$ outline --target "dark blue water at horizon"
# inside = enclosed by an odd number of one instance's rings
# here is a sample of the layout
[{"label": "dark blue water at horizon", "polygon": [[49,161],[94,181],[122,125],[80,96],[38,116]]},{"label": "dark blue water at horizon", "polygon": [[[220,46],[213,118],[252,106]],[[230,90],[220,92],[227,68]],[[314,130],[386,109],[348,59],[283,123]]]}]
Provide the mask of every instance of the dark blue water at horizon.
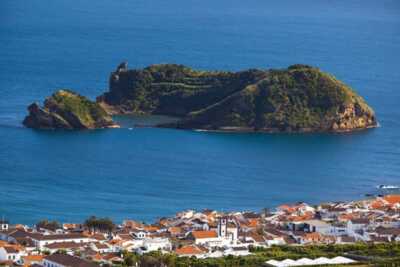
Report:
[{"label": "dark blue water at horizon", "polygon": [[[108,216],[118,221],[127,218],[150,220],[188,208],[213,208],[221,210],[257,210],[287,202],[306,201],[311,203],[359,198],[379,184],[400,184],[400,101],[398,65],[400,61],[400,3],[395,0],[274,1],[204,0],[167,1],[155,0],[116,1],[107,0],[70,2],[65,0],[2,0],[0,6],[0,213],[14,222],[32,223],[42,218],[57,219],[64,221],[79,221],[91,215]],[[28,103],[42,100],[57,88],[71,88],[93,99],[107,89],[109,73],[123,60],[128,60],[130,68],[138,68],[157,63],[179,63],[202,69],[240,70],[250,68],[282,68],[295,63],[311,64],[331,73],[357,90],[376,111],[381,127],[351,134],[242,134],[201,132],[146,128],[129,128],[89,131],[35,131],[21,127]]]}]

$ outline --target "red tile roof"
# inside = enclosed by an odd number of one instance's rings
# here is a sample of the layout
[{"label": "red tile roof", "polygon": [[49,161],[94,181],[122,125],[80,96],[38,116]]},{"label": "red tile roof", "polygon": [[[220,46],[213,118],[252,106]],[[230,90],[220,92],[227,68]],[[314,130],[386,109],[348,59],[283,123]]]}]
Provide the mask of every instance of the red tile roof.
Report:
[{"label": "red tile roof", "polygon": [[175,253],[179,255],[194,255],[201,254],[205,253],[205,252],[196,246],[192,245],[187,245],[189,246],[184,246],[175,250]]},{"label": "red tile roof", "polygon": [[80,248],[86,245],[88,243],[84,243],[68,242],[55,242],[57,243],[52,243],[44,246],[47,248],[50,249],[69,249]]},{"label": "red tile roof", "polygon": [[217,233],[217,232],[210,230],[212,231],[193,231],[192,233],[193,237],[197,239],[210,238],[216,238],[218,236]]},{"label": "red tile roof", "polygon": [[391,206],[392,205],[400,203],[400,195],[386,195],[384,198],[384,200],[388,202]]}]

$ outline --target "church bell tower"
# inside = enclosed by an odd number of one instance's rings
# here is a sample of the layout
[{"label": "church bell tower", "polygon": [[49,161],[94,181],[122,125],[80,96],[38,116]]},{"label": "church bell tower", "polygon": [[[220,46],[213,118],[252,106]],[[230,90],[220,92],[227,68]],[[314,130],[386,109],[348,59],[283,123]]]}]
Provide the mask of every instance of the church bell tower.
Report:
[{"label": "church bell tower", "polygon": [[218,229],[218,236],[221,237],[225,238],[227,235],[227,219],[226,217],[222,217],[220,218],[219,219],[218,226],[217,231]]}]

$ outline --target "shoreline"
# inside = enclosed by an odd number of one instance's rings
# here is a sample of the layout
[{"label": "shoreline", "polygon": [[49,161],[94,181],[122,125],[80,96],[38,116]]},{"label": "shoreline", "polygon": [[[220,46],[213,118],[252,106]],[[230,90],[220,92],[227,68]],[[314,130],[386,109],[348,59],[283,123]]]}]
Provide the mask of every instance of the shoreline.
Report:
[{"label": "shoreline", "polygon": [[255,133],[255,134],[259,133],[264,134],[292,134],[296,135],[319,134],[349,134],[368,131],[369,130],[378,128],[382,127],[379,124],[375,125],[368,126],[364,128],[358,128],[338,131],[338,130],[333,131],[325,130],[314,130],[310,129],[295,131],[282,131],[278,129],[266,129],[256,130],[252,128],[248,127],[223,127],[216,129],[189,128],[171,127],[162,124],[158,125],[141,125],[139,124],[134,127],[143,128],[163,128],[168,129],[183,130],[199,132],[222,133],[247,133],[251,134]]},{"label": "shoreline", "polygon": [[[277,128],[272,128],[256,129],[249,127],[245,127],[229,126],[221,127],[217,129],[191,128],[187,128],[181,127],[175,122],[169,122],[165,123],[160,123],[152,125],[142,124],[138,123],[133,125],[134,127],[141,128],[160,128],[180,130],[185,130],[198,132],[235,133],[251,133],[274,134],[293,134],[297,135],[306,134],[348,134],[361,132],[382,127],[378,121],[375,125],[369,125],[365,127],[361,128],[357,128],[338,130],[330,130],[320,129],[304,128],[297,130],[281,130]],[[163,114],[142,113],[132,112],[117,112],[114,107],[113,113],[110,113],[110,115],[115,116],[127,117],[132,116],[141,116],[145,117],[160,116],[177,120],[177,122],[185,117],[174,116]]]}]

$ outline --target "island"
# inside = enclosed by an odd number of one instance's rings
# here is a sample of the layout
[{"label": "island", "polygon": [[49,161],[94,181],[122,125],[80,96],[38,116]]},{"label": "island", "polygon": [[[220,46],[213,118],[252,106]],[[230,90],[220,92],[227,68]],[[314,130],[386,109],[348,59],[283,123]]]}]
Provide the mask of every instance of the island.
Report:
[{"label": "island", "polygon": [[377,120],[373,109],[351,88],[331,75],[315,67],[301,64],[292,65],[285,69],[251,69],[237,72],[223,71],[209,71],[195,70],[184,65],[172,64],[159,64],[140,69],[128,69],[127,63],[121,63],[111,75],[109,81],[109,90],[98,97],[95,103],[69,90],[59,91],[46,100],[43,109],[34,103],[28,109],[30,113],[24,121],[24,125],[33,128],[42,128],[89,129],[111,127],[117,127],[110,115],[133,114],[151,114],[172,116],[180,118],[176,122],[157,125],[157,127],[165,127],[181,129],[197,129],[215,131],[276,132],[347,132],[377,127]]},{"label": "island", "polygon": [[293,65],[286,69],[270,70],[251,69],[237,72],[215,71],[198,71],[182,65],[170,64],[153,65],[142,69],[129,70],[126,63],[122,63],[111,75],[109,83],[109,91],[98,97],[97,101],[111,114],[157,114],[181,117],[178,122],[159,125],[161,127],[168,127],[184,129],[196,129],[220,131],[300,132],[345,132],[369,128],[378,126],[374,111],[368,105],[365,100],[348,86],[331,75],[311,66],[299,64]]},{"label": "island", "polygon": [[69,90],[59,90],[44,101],[44,106],[42,107],[37,103],[33,103],[28,107],[29,115],[24,119],[23,123],[26,127],[40,129],[89,129],[102,128],[119,127],[113,121],[111,117],[98,103],[91,101],[85,97]]}]

